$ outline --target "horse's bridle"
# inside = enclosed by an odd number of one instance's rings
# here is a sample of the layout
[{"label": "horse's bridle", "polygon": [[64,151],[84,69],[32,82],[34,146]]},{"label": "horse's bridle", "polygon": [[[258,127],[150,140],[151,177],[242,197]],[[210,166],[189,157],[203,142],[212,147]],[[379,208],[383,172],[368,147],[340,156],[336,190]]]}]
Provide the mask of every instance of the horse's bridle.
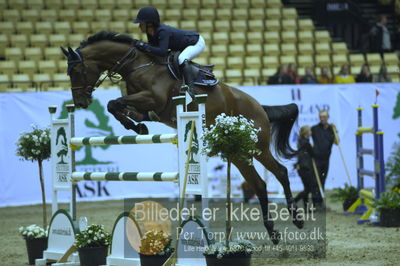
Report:
[{"label": "horse's bridle", "polygon": [[[105,81],[105,79],[109,78],[113,85],[119,81],[115,82],[113,79],[118,72],[119,72],[126,66],[130,63],[136,60],[137,54],[135,47],[131,47],[125,55],[119,60],[109,69],[107,70],[107,74],[102,79],[98,78],[94,86],[88,84],[87,77],[87,73],[90,69],[84,62],[80,52],[78,49],[76,51],[79,56],[79,60],[69,60],[67,64],[71,65],[70,70],[78,64],[82,64],[82,70],[77,73],[83,75],[84,79],[84,86],[79,86],[71,87],[72,91],[76,90],[80,90],[84,89],[86,94],[90,97],[91,93]],[[128,71],[128,73],[131,73],[142,68],[150,66],[156,64],[152,61],[138,66]]]}]

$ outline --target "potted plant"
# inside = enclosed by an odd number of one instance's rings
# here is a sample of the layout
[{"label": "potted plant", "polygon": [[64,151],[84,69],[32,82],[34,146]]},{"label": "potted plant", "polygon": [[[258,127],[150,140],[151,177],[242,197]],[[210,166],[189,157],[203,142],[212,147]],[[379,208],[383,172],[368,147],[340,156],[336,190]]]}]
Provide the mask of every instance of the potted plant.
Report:
[{"label": "potted plant", "polygon": [[173,253],[174,249],[171,245],[172,240],[170,235],[167,234],[162,231],[150,230],[145,233],[145,235],[141,238],[140,253],[139,252],[141,264],[143,266],[162,266],[169,257]]},{"label": "potted plant", "polygon": [[380,198],[374,200],[373,207],[379,211],[380,215],[380,225],[387,227],[400,227],[400,194],[391,190],[390,192],[385,192],[381,193]]},{"label": "potted plant", "polygon": [[211,125],[209,129],[205,129],[203,134],[204,146],[202,151],[209,156],[213,156],[217,155],[227,162],[227,208],[226,237],[225,244],[218,243],[211,245],[209,251],[204,253],[207,261],[207,265],[234,265],[233,263],[240,263],[235,265],[250,265],[251,252],[247,252],[249,246],[235,242],[230,243],[229,237],[232,231],[231,220],[231,201],[230,197],[231,191],[230,171],[231,167],[231,162],[234,160],[247,161],[250,166],[253,162],[252,157],[261,152],[255,147],[258,140],[257,134],[261,129],[254,128],[254,121],[248,120],[240,114],[239,117],[231,116],[222,113],[215,118],[215,124]]},{"label": "potted plant", "polygon": [[[47,228],[47,222],[46,201],[44,183],[42,162],[50,158],[51,153],[50,148],[50,128],[40,129],[36,126],[32,126],[34,131],[30,132],[22,132],[16,144],[17,146],[16,155],[20,156],[22,160],[37,161],[39,169],[39,176],[41,188],[42,200],[42,208],[43,228]],[[32,263],[31,261],[32,255],[30,247],[35,246],[34,258],[42,258],[43,251],[47,246],[47,239],[47,234],[40,238],[34,237],[23,237],[25,238],[28,251],[28,255],[30,263]],[[38,231],[40,231],[39,227],[32,225],[31,229]],[[40,256],[35,257],[37,253]]]},{"label": "potted plant", "polygon": [[206,260],[208,266],[228,265],[231,266],[246,266],[250,265],[251,255],[254,251],[255,246],[250,241],[246,240],[238,240],[236,241],[230,241],[228,247],[224,244],[220,242],[211,245],[206,247],[204,253]]},{"label": "potted plant", "polygon": [[36,225],[37,224],[33,224],[26,227],[21,226],[19,229],[19,232],[24,239],[26,240],[26,244],[27,248],[29,264],[35,264],[35,260],[38,258],[42,258],[43,256],[43,252],[47,247],[47,230],[46,230],[41,227]]},{"label": "potted plant", "polygon": [[74,245],[78,250],[81,266],[96,266],[106,264],[106,259],[108,252],[108,248],[111,242],[111,235],[104,230],[104,226],[100,225],[92,224],[84,230],[77,234],[76,233],[75,241]]},{"label": "potted plant", "polygon": [[386,181],[387,187],[391,187],[392,192],[393,191],[399,191],[400,194],[400,143],[396,143],[393,145],[393,149],[390,156],[389,157],[386,164]]},{"label": "potted plant", "polygon": [[344,187],[345,188],[334,188],[333,191],[334,191],[332,195],[331,194],[332,201],[336,202],[340,201],[342,202],[343,210],[346,211],[358,198],[358,192],[356,188],[352,186],[350,186],[346,183]]}]

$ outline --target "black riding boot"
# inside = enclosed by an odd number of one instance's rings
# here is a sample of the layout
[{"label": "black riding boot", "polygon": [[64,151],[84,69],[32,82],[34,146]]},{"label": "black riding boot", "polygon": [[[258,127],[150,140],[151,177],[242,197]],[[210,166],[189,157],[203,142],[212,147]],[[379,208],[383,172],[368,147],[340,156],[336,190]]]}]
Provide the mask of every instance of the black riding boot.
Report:
[{"label": "black riding boot", "polygon": [[181,86],[181,92],[187,90],[192,99],[195,100],[195,91],[193,87],[194,83],[194,78],[192,74],[190,65],[188,60],[185,60],[182,64],[181,66],[183,74],[185,84]]}]

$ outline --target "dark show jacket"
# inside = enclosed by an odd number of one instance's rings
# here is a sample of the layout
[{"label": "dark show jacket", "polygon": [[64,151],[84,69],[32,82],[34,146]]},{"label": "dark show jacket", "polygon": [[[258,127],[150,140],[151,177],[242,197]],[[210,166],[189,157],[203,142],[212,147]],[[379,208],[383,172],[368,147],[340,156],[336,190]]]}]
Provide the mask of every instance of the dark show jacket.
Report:
[{"label": "dark show jacket", "polygon": [[150,45],[146,45],[146,49],[152,53],[159,56],[166,56],[169,49],[173,51],[183,51],[187,47],[196,44],[199,39],[199,33],[194,31],[189,31],[175,28],[164,24],[160,24],[156,30],[155,35],[146,34]]},{"label": "dark show jacket", "polygon": [[298,141],[298,164],[300,168],[305,169],[312,170],[312,166],[313,150],[308,138],[306,138],[300,137]]},{"label": "dark show jacket", "polygon": [[314,145],[314,149],[313,150],[315,158],[321,159],[324,160],[328,160],[330,156],[333,143],[335,138],[333,130],[331,126],[324,128],[322,124],[320,123],[311,128],[313,141]]}]

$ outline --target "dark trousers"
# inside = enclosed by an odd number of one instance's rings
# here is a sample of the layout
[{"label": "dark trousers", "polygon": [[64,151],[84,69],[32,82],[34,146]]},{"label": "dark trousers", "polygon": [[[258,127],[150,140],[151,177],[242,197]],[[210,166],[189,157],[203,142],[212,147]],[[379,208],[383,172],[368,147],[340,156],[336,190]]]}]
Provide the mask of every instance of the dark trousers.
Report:
[{"label": "dark trousers", "polygon": [[316,181],[314,173],[312,169],[305,168],[301,168],[297,171],[302,181],[304,188],[304,190],[299,193],[295,198],[295,201],[303,200],[304,206],[305,207],[307,207],[309,194],[311,193],[312,195],[312,200],[314,204],[323,202],[322,201],[322,197],[320,195],[317,182]]},{"label": "dark trousers", "polygon": [[318,170],[319,175],[321,182],[323,190],[325,191],[325,183],[327,176],[327,175],[329,168],[329,158],[327,159],[315,159],[316,166]]}]

